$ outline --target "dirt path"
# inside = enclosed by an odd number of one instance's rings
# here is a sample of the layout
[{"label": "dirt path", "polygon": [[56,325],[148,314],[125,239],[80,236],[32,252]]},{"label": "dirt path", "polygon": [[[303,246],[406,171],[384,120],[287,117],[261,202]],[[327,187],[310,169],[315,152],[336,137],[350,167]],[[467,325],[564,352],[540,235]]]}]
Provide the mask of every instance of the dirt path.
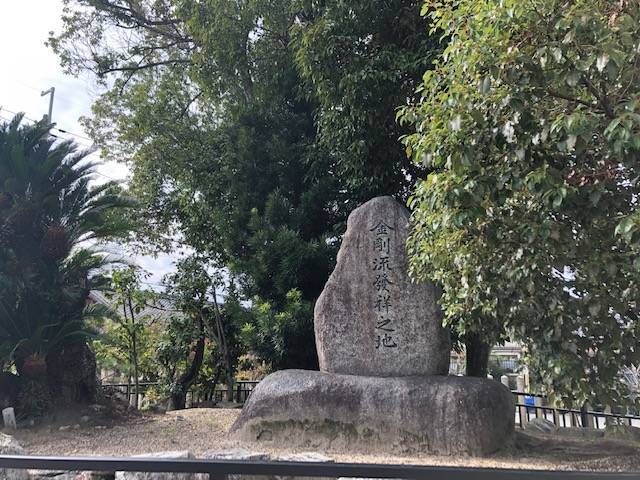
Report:
[{"label": "dirt path", "polygon": [[[279,454],[301,453],[302,450],[287,448],[265,448],[264,444],[254,445],[239,442],[228,435],[228,429],[239,414],[239,410],[227,409],[191,409],[165,414],[132,416],[121,422],[112,422],[107,425],[72,426],[61,430],[59,424],[20,430],[13,435],[29,453],[48,455],[93,455],[126,456],[161,451],[188,450],[200,457],[208,451],[243,447],[251,450]],[[638,446],[622,442],[549,437],[541,435],[534,436],[519,434],[513,445],[505,451],[488,458],[443,457],[418,454],[404,456],[357,454],[331,451],[321,452],[339,462],[389,463],[535,469],[625,470],[640,471],[640,450]]]}]

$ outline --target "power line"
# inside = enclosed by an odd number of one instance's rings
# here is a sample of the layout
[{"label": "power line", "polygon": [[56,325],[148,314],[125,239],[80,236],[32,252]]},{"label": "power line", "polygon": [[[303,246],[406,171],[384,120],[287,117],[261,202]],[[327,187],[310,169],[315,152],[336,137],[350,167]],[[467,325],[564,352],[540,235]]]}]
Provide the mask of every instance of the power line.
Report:
[{"label": "power line", "polygon": [[[55,126],[51,127],[61,133],[66,134],[89,141],[89,142],[93,142],[92,139],[86,136],[82,135]],[[5,111],[13,115],[17,115],[18,113],[3,107],[0,107],[0,111],[4,110]],[[24,117],[25,119],[35,123],[38,121],[25,115]],[[82,142],[77,142],[87,147],[92,148],[95,146],[93,145],[88,145]],[[55,137],[58,138],[60,137]]]},{"label": "power line", "polygon": [[92,142],[92,139],[88,137],[72,132],[56,127],[53,127],[57,130],[62,133],[64,133],[75,136],[76,137],[84,139]]},{"label": "power line", "polygon": [[[12,119],[2,115],[2,110],[14,115],[17,115],[17,113],[7,109],[3,107],[0,107],[0,118],[8,122],[12,122]],[[117,182],[123,181],[122,179],[118,179],[102,173],[98,171],[91,172],[92,173],[105,178],[112,181]],[[75,136],[89,140],[89,138],[55,127],[54,128],[60,132]],[[50,136],[59,140],[63,140],[65,138],[58,135],[49,132]],[[37,121],[25,115],[24,118],[29,121],[36,123]],[[76,142],[86,147],[93,148],[93,145],[87,145],[81,142]]]},{"label": "power line", "polygon": [[[10,110],[4,107],[0,107],[0,111],[4,110],[5,111],[13,115],[17,115],[19,113]],[[24,118],[27,120],[35,123],[39,121],[38,120],[33,119],[24,115]]]}]

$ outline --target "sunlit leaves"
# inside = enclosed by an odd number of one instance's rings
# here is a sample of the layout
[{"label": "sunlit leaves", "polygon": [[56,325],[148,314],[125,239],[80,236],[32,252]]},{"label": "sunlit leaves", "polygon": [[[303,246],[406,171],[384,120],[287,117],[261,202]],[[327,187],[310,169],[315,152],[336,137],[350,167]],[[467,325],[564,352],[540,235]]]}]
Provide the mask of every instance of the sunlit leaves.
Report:
[{"label": "sunlit leaves", "polygon": [[419,183],[411,200],[414,229],[409,244],[412,255],[412,273],[417,277],[428,277],[445,285],[443,302],[448,322],[461,333],[475,328],[491,343],[508,336],[523,341],[529,352],[532,371],[539,373],[541,385],[579,402],[587,398],[619,402],[631,400],[616,383],[621,366],[639,363],[635,333],[640,327],[637,308],[640,223],[637,213],[640,140],[638,105],[640,98],[640,6],[633,2],[614,3],[596,0],[582,0],[568,4],[553,0],[530,2],[460,1],[426,2],[434,10],[422,9],[449,42],[435,70],[425,73],[421,93],[424,99],[420,105],[402,110],[398,120],[414,124],[416,133],[405,138],[415,162],[427,162],[437,170]]}]

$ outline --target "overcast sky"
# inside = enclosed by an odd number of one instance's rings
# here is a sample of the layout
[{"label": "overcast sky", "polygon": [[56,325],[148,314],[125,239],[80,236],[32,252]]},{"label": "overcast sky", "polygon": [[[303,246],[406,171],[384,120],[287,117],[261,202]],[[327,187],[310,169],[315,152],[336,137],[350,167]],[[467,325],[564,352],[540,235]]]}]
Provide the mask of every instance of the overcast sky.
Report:
[{"label": "overcast sky", "polygon": [[[40,119],[48,112],[49,96],[41,97],[41,92],[55,86],[55,93],[52,117],[58,128],[76,134],[67,136],[88,147],[92,145],[78,121],[79,117],[89,114],[92,101],[99,92],[98,87],[88,78],[74,78],[64,74],[54,53],[44,45],[50,31],[60,32],[62,5],[61,0],[0,0],[0,122],[9,119],[17,112],[24,112],[29,119]],[[173,269],[174,255],[164,255],[158,258],[136,257],[137,262],[152,274],[149,283],[158,284],[163,275]],[[99,169],[102,179],[126,179],[128,172],[126,166],[116,163],[103,164]]]}]

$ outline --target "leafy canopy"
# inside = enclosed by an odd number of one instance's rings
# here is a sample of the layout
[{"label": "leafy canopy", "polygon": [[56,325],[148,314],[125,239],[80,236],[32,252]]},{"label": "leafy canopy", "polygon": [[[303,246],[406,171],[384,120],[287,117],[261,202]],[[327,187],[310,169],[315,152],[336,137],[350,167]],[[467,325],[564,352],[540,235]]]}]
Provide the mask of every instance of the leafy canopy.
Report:
[{"label": "leafy canopy", "polygon": [[[227,267],[239,281],[242,297],[270,304],[274,315],[288,310],[293,290],[298,292],[306,316],[331,272],[348,213],[360,202],[380,193],[406,198],[411,175],[422,169],[407,161],[397,137],[409,130],[399,128],[393,120],[393,109],[411,97],[429,61],[433,38],[423,34],[425,21],[418,16],[419,2],[406,0],[358,2],[352,6],[343,1],[269,0],[162,0],[133,2],[129,0],[65,0],[64,29],[48,41],[69,73],[93,72],[108,88],[93,107],[93,116],[85,121],[94,139],[111,155],[129,162],[134,175],[130,188],[144,207],[139,219],[143,244],[172,249],[176,238]],[[282,362],[313,358],[314,342],[289,343]],[[309,330],[301,338],[311,338],[310,317],[300,324]]]},{"label": "leafy canopy", "polygon": [[434,58],[441,49],[436,35],[424,35],[428,22],[419,15],[421,2],[413,0],[372,0],[351,2],[335,1],[305,1],[300,21],[292,27],[292,42],[296,64],[306,88],[306,94],[317,102],[315,122],[319,132],[318,142],[333,156],[337,172],[344,180],[351,195],[361,203],[377,195],[393,195],[402,200],[406,199],[417,175],[424,173],[424,166],[409,161],[398,138],[410,131],[395,121],[394,111],[398,106],[417,101],[416,88],[425,70],[429,69]]},{"label": "leafy canopy", "polygon": [[419,182],[410,203],[413,210],[413,233],[410,240],[413,274],[443,283],[446,319],[459,332],[478,332],[491,342],[510,336],[522,340],[529,350],[532,370],[540,373],[546,389],[581,402],[588,398],[617,404],[629,400],[625,387],[618,382],[620,367],[640,362],[637,340],[640,329],[637,304],[640,263],[637,201],[640,143],[640,6],[637,1],[557,0],[516,1],[443,0],[425,3],[424,11],[449,42],[434,71],[426,72],[421,90],[424,101],[399,113],[400,121],[414,124],[416,131],[405,140],[415,162],[435,170]]}]

